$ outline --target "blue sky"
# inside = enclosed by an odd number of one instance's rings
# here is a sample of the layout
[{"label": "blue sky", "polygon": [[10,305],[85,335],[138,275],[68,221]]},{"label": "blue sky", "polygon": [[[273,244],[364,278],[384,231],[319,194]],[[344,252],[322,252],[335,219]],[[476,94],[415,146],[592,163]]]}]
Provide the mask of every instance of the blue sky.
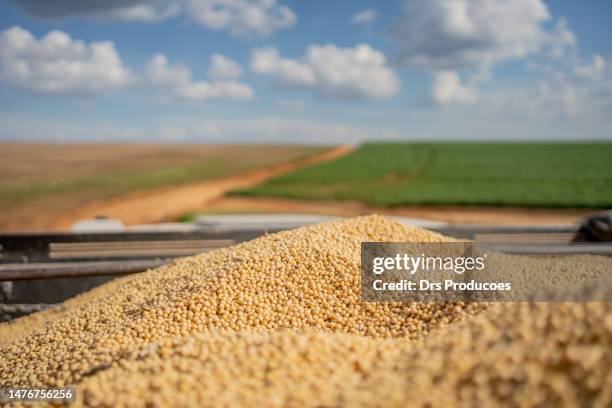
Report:
[{"label": "blue sky", "polygon": [[76,0],[11,0],[0,3],[0,140],[43,140],[352,143],[368,140],[563,140],[612,139],[612,90],[611,27],[612,5],[607,1],[477,0],[312,1],[270,0],[116,0],[83,2]]}]

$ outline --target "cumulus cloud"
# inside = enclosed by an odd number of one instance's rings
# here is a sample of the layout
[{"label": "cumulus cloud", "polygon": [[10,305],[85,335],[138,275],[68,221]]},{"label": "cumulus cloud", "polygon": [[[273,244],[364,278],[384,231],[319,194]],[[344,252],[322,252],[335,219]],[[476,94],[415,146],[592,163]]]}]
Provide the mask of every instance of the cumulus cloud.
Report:
[{"label": "cumulus cloud", "polygon": [[308,65],[297,60],[281,57],[277,49],[270,47],[255,49],[252,54],[251,70],[260,75],[271,75],[276,77],[279,82],[293,86],[313,86],[317,84],[317,78],[312,68]]},{"label": "cumulus cloud", "polygon": [[181,10],[180,4],[170,2],[167,4],[162,1],[152,1],[152,2],[130,5],[115,9],[101,12],[100,16],[105,18],[132,21],[155,22],[164,20],[178,15]]},{"label": "cumulus cloud", "polygon": [[308,48],[305,56],[299,59],[293,59],[281,57],[277,49],[271,47],[255,49],[252,56],[251,68],[256,74],[271,76],[280,84],[292,87],[299,87],[312,89],[322,95],[338,97],[355,97],[373,99],[381,99],[388,98],[396,94],[400,88],[400,83],[399,79],[392,69],[388,67],[384,54],[366,44],[361,44],[353,48],[342,48],[331,45],[313,45]]},{"label": "cumulus cloud", "polygon": [[[576,87],[558,67],[566,65],[574,66],[574,77],[589,78],[602,77],[606,62],[601,58],[594,58],[593,62],[578,64],[577,40],[564,18],[558,18],[551,27],[552,17],[543,0],[515,0],[503,1],[481,0],[401,0],[401,14],[392,29],[392,34],[400,43],[396,57],[400,65],[411,67],[420,67],[434,73],[431,94],[432,100],[441,106],[472,103],[476,101],[476,85],[492,80],[492,67],[510,60],[528,60],[527,67],[541,66],[560,89],[556,92],[552,92],[541,97],[548,104],[553,97],[557,97],[567,113],[575,112],[580,99]],[[466,84],[462,84],[460,76],[467,77]]]},{"label": "cumulus cloud", "polygon": [[574,69],[575,75],[579,78],[591,80],[598,80],[602,78],[604,74],[606,66],[606,62],[602,56],[598,54],[594,54],[592,58],[592,62],[584,64],[576,63]]},{"label": "cumulus cloud", "polygon": [[188,0],[190,14],[194,19],[210,29],[217,30],[228,30],[232,35],[240,37],[249,37],[253,35],[265,36],[279,30],[292,26],[298,20],[296,15],[288,6],[276,4],[276,0]]},{"label": "cumulus cloud", "polygon": [[[253,99],[254,91],[247,85],[236,81],[237,77],[235,71],[233,75],[234,79],[215,77],[208,81],[193,81],[191,69],[181,64],[169,65],[167,57],[162,54],[156,54],[148,64],[145,70],[148,81],[162,91],[165,97],[181,100],[201,102],[220,100],[244,100]],[[218,66],[220,60],[229,65],[238,64],[216,53],[217,58],[213,57],[212,69],[213,73]]]},{"label": "cumulus cloud", "polygon": [[393,34],[401,43],[400,58],[403,63],[411,66],[415,65],[438,69],[455,69],[467,66],[489,65],[512,58],[522,58],[540,49],[549,39],[549,35],[541,25],[551,18],[547,8],[541,0],[523,0],[501,1],[479,0],[403,0],[402,5],[402,15],[393,30]]},{"label": "cumulus cloud", "polygon": [[542,62],[528,64],[533,71],[539,71],[542,75],[536,82],[528,87],[490,89],[485,92],[479,92],[478,98],[483,109],[494,107],[505,114],[511,112],[518,117],[522,116],[540,120],[544,118],[552,122],[570,119],[574,121],[579,119],[588,122],[587,118],[598,121],[609,116],[612,105],[612,71],[608,68],[609,64],[602,56],[595,54],[588,59],[580,58],[578,55],[555,64]]},{"label": "cumulus cloud", "polygon": [[568,27],[567,21],[565,18],[561,18],[556,21],[554,28],[551,31],[546,33],[546,42],[550,49],[549,54],[551,57],[559,59],[566,57],[567,53],[574,53],[577,46],[577,41],[575,35]]},{"label": "cumulus cloud", "polygon": [[16,87],[40,94],[95,94],[126,87],[135,79],[133,74],[123,66],[121,59],[112,42],[93,42],[88,45],[81,41],[72,39],[67,33],[60,31],[52,31],[40,39],[35,38],[30,32],[18,26],[14,26],[0,33],[0,79]]},{"label": "cumulus cloud", "polygon": [[443,106],[455,104],[465,104],[474,102],[476,98],[474,89],[461,83],[459,76],[456,72],[448,70],[444,70],[436,73],[432,88],[432,97],[435,103]]},{"label": "cumulus cloud", "polygon": [[239,64],[232,60],[227,58],[220,54],[214,54],[211,58],[211,66],[208,72],[209,77],[213,80],[217,81],[222,80],[236,80],[240,78],[242,74],[242,70]]},{"label": "cumulus cloud", "polygon": [[378,17],[376,10],[370,8],[362,11],[355,14],[351,17],[351,23],[356,24],[365,25],[369,25],[374,23]]},{"label": "cumulus cloud", "polygon": [[531,70],[543,74],[534,93],[525,92],[517,94],[524,96],[524,101],[517,103],[532,107],[534,112],[544,112],[560,114],[564,116],[585,116],[594,111],[608,112],[612,107],[612,70],[610,70],[608,61],[600,54],[593,54],[588,58],[582,57],[579,52],[578,46],[574,44],[566,48],[567,57],[560,60],[550,60],[530,61],[527,66]]},{"label": "cumulus cloud", "polygon": [[286,5],[277,4],[276,0],[92,0],[88,1],[78,0],[57,0],[53,1],[27,0],[10,0],[30,14],[38,17],[49,18],[67,18],[81,16],[104,19],[112,19],[150,22],[164,20],[182,14],[188,16],[207,28],[214,30],[228,30],[232,35],[241,37],[260,36],[265,36],[279,30],[292,26],[297,20],[296,14]]}]

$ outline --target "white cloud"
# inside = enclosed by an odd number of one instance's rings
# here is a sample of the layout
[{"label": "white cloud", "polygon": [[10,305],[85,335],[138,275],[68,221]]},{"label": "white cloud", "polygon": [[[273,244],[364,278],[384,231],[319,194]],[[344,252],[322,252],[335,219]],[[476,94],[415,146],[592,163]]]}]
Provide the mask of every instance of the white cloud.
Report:
[{"label": "white cloud", "polygon": [[276,49],[271,47],[253,50],[251,68],[255,74],[273,76],[278,83],[288,86],[310,88],[323,95],[339,97],[357,97],[373,99],[381,99],[390,97],[396,94],[400,88],[400,83],[399,79],[392,69],[388,67],[384,54],[366,44],[361,44],[353,48],[341,48],[331,45],[313,45],[309,47],[304,57],[299,59],[282,58]]},{"label": "white cloud", "polygon": [[37,93],[48,94],[89,94],[100,93],[128,86],[135,78],[123,65],[120,57],[114,47],[113,41],[93,42],[88,45],[81,41],[72,39],[67,33],[60,31],[52,31],[40,39],[36,39],[30,32],[15,25],[0,34],[0,79],[16,87]]},{"label": "white cloud", "polygon": [[192,82],[192,74],[189,68],[182,64],[178,63],[171,67],[168,66],[168,61],[166,56],[162,54],[156,54],[150,61],[145,69],[146,75],[150,82],[161,87],[176,88]]},{"label": "white cloud", "polygon": [[474,89],[468,86],[462,84],[458,75],[456,72],[448,70],[444,70],[436,73],[432,88],[432,99],[438,104],[444,106],[454,104],[465,104],[474,102],[476,98]]},{"label": "white cloud", "polygon": [[591,115],[593,111],[602,112],[608,112],[612,107],[612,73],[606,60],[601,54],[594,54],[588,59],[581,56],[575,39],[573,44],[568,42],[564,52],[565,58],[557,59],[552,55],[553,59],[528,62],[527,69],[540,72],[543,78],[539,82],[535,94],[527,92],[519,93],[518,103],[530,107],[531,111],[541,114],[555,114],[559,116],[572,117],[580,116],[585,117]]},{"label": "white cloud", "polygon": [[104,10],[98,13],[99,16],[103,18],[132,21],[155,22],[164,20],[178,15],[181,10],[181,6],[179,2],[158,1],[160,0],[133,4],[127,4],[124,6],[109,10]]},{"label": "white cloud", "polygon": [[[393,29],[392,33],[400,42],[398,57],[399,63],[405,66],[418,66],[435,73],[432,87],[432,99],[440,106],[472,103],[476,101],[476,86],[491,80],[493,66],[511,60],[529,59],[526,67],[541,69],[559,90],[536,97],[547,106],[563,107],[565,114],[575,114],[578,110],[582,94],[569,76],[588,78],[602,77],[605,66],[603,59],[595,58],[592,63],[578,65],[577,39],[564,18],[559,18],[551,28],[546,27],[552,18],[543,0],[514,0],[504,1],[482,0],[402,0],[402,13]],[[461,83],[460,75],[468,78],[467,85]],[[576,71],[569,75],[564,72],[567,68]]]},{"label": "white cloud", "polygon": [[[146,76],[150,83],[159,88],[163,91],[165,96],[175,99],[182,100],[203,102],[217,100],[248,100],[253,98],[254,94],[253,90],[247,85],[233,80],[221,80],[212,78],[212,81],[193,81],[191,69],[181,64],[169,65],[166,56],[162,54],[156,54],[149,63],[146,68]],[[220,55],[218,55],[226,62],[234,62]]]},{"label": "white cloud", "polygon": [[271,75],[276,76],[280,83],[295,86],[313,86],[317,84],[317,79],[312,68],[306,64],[296,60],[280,57],[278,50],[272,47],[268,47],[253,50],[251,68],[256,74],[265,75]]},{"label": "white cloud", "polygon": [[[601,122],[604,117],[609,124],[609,113],[612,108],[612,89],[606,90],[599,81],[584,81],[558,73],[558,75],[537,81],[534,85],[527,87],[493,89],[479,93],[479,112],[485,112],[494,109],[501,120],[506,120],[511,117],[515,120],[529,120],[542,126],[548,123],[552,124],[562,121],[567,124],[580,122],[584,124],[591,120],[593,124]],[[574,137],[590,137],[611,136],[606,133],[606,128],[602,127],[597,134],[589,134],[579,133]]]},{"label": "white cloud", "polygon": [[580,78],[584,79],[593,80],[598,80],[602,78],[604,74],[606,66],[606,62],[602,56],[598,54],[594,54],[592,58],[592,62],[589,64],[583,64],[577,63],[574,68],[575,75]]},{"label": "white cloud", "polygon": [[277,4],[277,0],[124,0],[94,1],[72,0],[44,1],[36,0],[11,0],[31,15],[46,18],[66,18],[82,16],[98,19],[115,19],[122,20],[152,22],[164,20],[179,15],[184,15],[195,20],[200,24],[212,30],[227,30],[233,35],[238,37],[265,36],[294,25],[297,20],[296,14],[286,5]]},{"label": "white cloud", "polygon": [[242,70],[239,64],[232,60],[220,54],[214,54],[211,58],[211,66],[208,72],[209,78],[216,81],[223,80],[236,80],[240,78],[242,74]]},{"label": "white cloud", "polygon": [[351,23],[355,24],[368,25],[373,24],[376,20],[378,18],[378,14],[375,10],[370,8],[355,14],[351,17]]},{"label": "white cloud", "polygon": [[491,65],[501,61],[513,58],[522,58],[537,51],[550,40],[542,25],[551,18],[547,8],[541,0],[522,0],[502,1],[480,0],[403,0],[402,5],[402,15],[394,28],[394,36],[401,41],[400,58],[405,65],[418,65],[436,69],[455,69],[467,66]]},{"label": "white cloud", "polygon": [[573,32],[568,27],[566,18],[559,18],[554,27],[550,32],[546,33],[547,38],[547,42],[550,48],[550,52],[549,53],[551,57],[559,59],[564,58],[568,52],[574,52],[577,45],[577,41]]},{"label": "white cloud", "polygon": [[278,30],[287,28],[295,24],[297,20],[296,14],[287,6],[276,4],[276,0],[188,0],[188,7],[190,16],[208,28],[214,30],[228,30],[232,35],[240,37],[261,36],[269,35]]},{"label": "white cloud", "polygon": [[[45,94],[90,94],[101,93],[124,88],[136,81],[137,77],[125,68],[112,42],[94,42],[88,45],[81,41],[75,40],[62,31],[52,31],[40,39],[36,39],[30,32],[19,27],[13,27],[0,34],[0,79],[16,87],[33,92]],[[176,99],[195,101],[226,100],[247,100],[253,98],[254,92],[248,85],[238,82],[242,69],[236,62],[220,54],[213,54],[209,71],[210,81],[193,81],[191,69],[181,64],[169,65],[166,57],[162,54],[156,54],[145,69],[146,79],[162,91],[165,97]]]}]

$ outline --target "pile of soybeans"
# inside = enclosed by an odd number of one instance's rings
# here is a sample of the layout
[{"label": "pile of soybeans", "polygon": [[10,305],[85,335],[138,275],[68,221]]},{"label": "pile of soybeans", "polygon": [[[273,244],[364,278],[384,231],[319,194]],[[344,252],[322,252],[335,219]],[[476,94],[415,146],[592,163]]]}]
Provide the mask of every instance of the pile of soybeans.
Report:
[{"label": "pile of soybeans", "polygon": [[[540,406],[612,406],[612,308],[610,302],[504,303],[367,303],[360,301],[360,241],[419,242],[445,242],[453,239],[421,229],[405,227],[379,215],[342,221],[335,221],[261,237],[249,242],[187,258],[144,273],[121,278],[69,300],[60,307],[0,325],[0,386],[76,386],[76,406],[128,406],[132,407],[227,406],[280,407],[291,406],[488,406],[497,405]],[[531,268],[552,268],[550,263],[517,256],[515,261]],[[595,263],[604,275],[612,269],[608,257]],[[580,262],[579,257],[565,262]]]}]

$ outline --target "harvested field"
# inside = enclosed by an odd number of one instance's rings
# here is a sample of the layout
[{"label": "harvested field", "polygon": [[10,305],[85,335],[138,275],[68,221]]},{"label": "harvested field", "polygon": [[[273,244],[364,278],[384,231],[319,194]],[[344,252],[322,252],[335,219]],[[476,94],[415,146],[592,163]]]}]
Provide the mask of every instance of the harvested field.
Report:
[{"label": "harvested field", "polygon": [[130,144],[86,143],[82,144],[0,143],[0,229],[54,229],[58,218],[94,202],[131,193],[172,186],[179,187],[183,184],[199,181],[214,180],[304,158],[324,152],[325,148],[315,147],[272,145],[209,145],[165,144]]},{"label": "harvested field", "polygon": [[[447,242],[453,239],[417,228],[405,227],[379,215],[326,223],[265,236],[253,241],[177,261],[171,265],[116,280],[66,302],[61,309],[0,326],[0,382],[4,385],[77,385],[77,406],[202,406],[276,406],[441,406],[445,405],[488,406],[504,403],[524,406],[563,405],[609,406],[612,402],[612,305],[608,303],[365,303],[360,300],[359,250],[361,241]],[[551,271],[551,262],[515,257],[527,267]],[[593,273],[609,273],[612,261],[601,257]],[[570,277],[579,287],[585,274]],[[570,266],[577,258],[566,259]]]}]

